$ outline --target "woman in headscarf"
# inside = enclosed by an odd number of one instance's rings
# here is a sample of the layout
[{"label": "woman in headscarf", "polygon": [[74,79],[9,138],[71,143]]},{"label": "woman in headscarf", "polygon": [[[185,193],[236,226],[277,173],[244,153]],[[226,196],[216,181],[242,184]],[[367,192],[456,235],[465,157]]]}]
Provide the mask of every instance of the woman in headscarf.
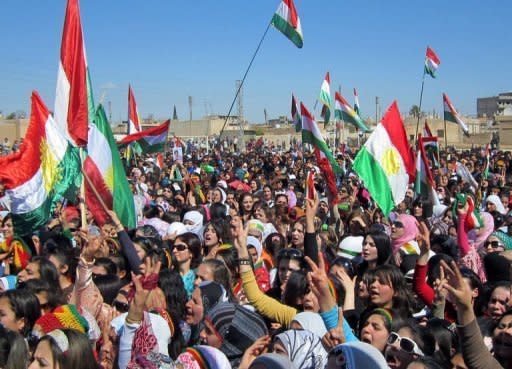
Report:
[{"label": "woman in headscarf", "polygon": [[309,331],[289,330],[276,336],[276,339],[274,343],[274,353],[276,353],[288,356],[297,369],[311,369],[324,368],[327,362],[327,353],[322,345],[321,340],[313,333]]},{"label": "woman in headscarf", "polygon": [[419,247],[416,241],[416,238],[419,232],[416,218],[413,216],[405,214],[400,214],[392,224],[391,229],[391,237],[393,254],[396,255],[401,250],[408,254],[419,254]]},{"label": "woman in headscarf", "polygon": [[259,315],[241,306],[230,303],[219,303],[206,314],[204,321],[204,328],[200,335],[202,341],[208,345],[220,349],[227,357],[233,367],[238,367],[245,350],[247,349],[259,338],[267,335],[268,331],[264,321]]},{"label": "woman in headscarf", "polygon": [[228,359],[224,353],[218,349],[210,346],[200,345],[187,348],[186,351],[179,355],[175,363],[181,364],[184,369],[232,369],[231,365]]},{"label": "woman in headscarf", "polygon": [[186,212],[183,219],[183,224],[184,224],[188,232],[191,232],[195,234],[203,241],[203,223],[204,217],[200,212],[196,210]]},{"label": "woman in headscarf", "polygon": [[327,329],[323,320],[320,314],[307,311],[305,311],[297,314],[293,319],[290,325],[290,329],[303,330],[310,331],[311,332],[321,339],[322,339],[327,332]]},{"label": "woman in headscarf", "polygon": [[485,207],[488,212],[498,211],[500,214],[504,215],[508,212],[507,211],[498,195],[488,195],[485,201]]}]

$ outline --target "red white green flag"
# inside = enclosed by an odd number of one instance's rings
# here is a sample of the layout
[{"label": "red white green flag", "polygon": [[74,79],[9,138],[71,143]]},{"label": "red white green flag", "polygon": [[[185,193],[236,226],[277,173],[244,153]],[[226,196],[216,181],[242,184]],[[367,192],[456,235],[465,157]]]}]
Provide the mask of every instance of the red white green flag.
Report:
[{"label": "red white green flag", "polygon": [[437,70],[441,62],[437,55],[432,48],[428,47],[427,46],[425,61],[425,65],[424,72],[429,75],[433,78],[435,78],[435,73]]},{"label": "red white green flag", "polygon": [[417,155],[416,158],[416,176],[414,188],[415,193],[420,197],[428,201],[433,205],[437,205],[439,202],[437,195],[434,190],[434,186],[435,186],[433,177],[426,155],[424,148],[423,139],[420,133],[418,136],[418,142],[419,142]]},{"label": "red white green flag", "polygon": [[67,5],[62,37],[59,68],[58,72],[54,114],[54,118],[56,122],[73,145],[82,147],[87,144],[88,126],[94,115],[94,106],[89,72],[87,64],[78,0],[68,0]]},{"label": "red white green flag", "polygon": [[118,143],[121,145],[124,145],[136,142],[140,145],[141,148],[144,153],[151,153],[163,151],[167,138],[170,120],[168,120],[158,126],[142,131],[132,134],[128,135]]},{"label": "red white green flag", "polygon": [[272,19],[271,24],[282,33],[299,48],[303,48],[303,38],[301,24],[293,0],[282,0],[277,10]]},{"label": "red white green flag", "polygon": [[444,116],[444,120],[450,122],[458,124],[462,130],[464,134],[465,135],[469,137],[469,131],[468,127],[454,107],[451,102],[447,95],[444,92],[443,94]]},{"label": "red white green flag", "polygon": [[356,88],[353,89],[354,97],[354,108],[353,108],[355,112],[359,115],[360,115],[360,108],[358,94]]},{"label": "red white green flag", "polygon": [[36,230],[46,225],[52,216],[52,212],[57,203],[64,197],[70,200],[76,200],[81,181],[80,156],[77,147],[72,146],[54,121],[52,116],[37,92],[33,92],[31,100],[31,113],[29,126],[19,152],[0,158],[0,181],[5,187],[10,206],[15,233],[21,236],[30,235]]},{"label": "red white green flag", "polygon": [[302,129],[302,139],[303,143],[310,143],[313,147],[317,163],[320,169],[329,189],[331,201],[335,201],[337,195],[336,176],[342,173],[341,169],[335,159],[323,138],[320,130],[315,120],[302,102],[301,105]]},{"label": "red white green flag", "polygon": [[[129,229],[136,228],[136,218],[133,194],[130,189],[122,162],[109,124],[103,107],[99,104],[94,122],[90,127],[88,135],[88,155],[83,164],[83,169],[89,180],[85,180],[86,202],[88,208],[92,213],[97,223],[102,225],[109,221],[109,216],[105,211],[102,202],[111,210],[115,212],[123,225]],[[97,196],[101,197],[101,202]]]},{"label": "red white green flag", "polygon": [[140,124],[139,115],[135,99],[131,85],[129,85],[128,100],[128,134],[136,133],[140,131]]},{"label": "red white green flag", "polygon": [[431,130],[427,122],[427,120],[426,119],[424,123],[423,136],[426,137],[433,137],[433,135]]},{"label": "red white green flag", "polygon": [[366,124],[359,115],[348,103],[339,92],[335,92],[335,118],[351,124],[363,132],[369,132],[370,128]]},{"label": "red white green flag", "polygon": [[292,103],[291,107],[292,123],[295,128],[295,132],[300,132],[302,129],[302,124],[300,112],[299,113],[297,102],[293,94],[292,95]]},{"label": "red white green flag", "polygon": [[415,156],[408,142],[402,119],[396,102],[394,102],[384,116],[357,155],[352,166],[377,204],[387,217],[392,209],[404,199],[408,185],[415,176]]},{"label": "red white green flag", "polygon": [[324,118],[324,123],[327,124],[329,123],[331,113],[332,105],[332,99],[330,91],[330,76],[328,71],[323,82],[322,81],[321,89],[319,97],[319,101],[323,104],[321,116]]}]

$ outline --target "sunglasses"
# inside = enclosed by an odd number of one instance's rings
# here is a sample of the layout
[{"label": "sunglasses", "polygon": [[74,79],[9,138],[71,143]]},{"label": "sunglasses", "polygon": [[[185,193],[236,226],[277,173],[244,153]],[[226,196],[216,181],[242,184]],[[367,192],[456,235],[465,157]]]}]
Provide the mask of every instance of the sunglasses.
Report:
[{"label": "sunglasses", "polygon": [[174,246],[173,244],[173,249],[176,249],[178,251],[184,251],[188,249],[188,246],[185,244],[175,244]]},{"label": "sunglasses", "polygon": [[128,312],[129,308],[130,307],[128,303],[123,302],[116,300],[114,300],[113,305],[116,309],[118,311],[121,313],[123,313]]},{"label": "sunglasses", "polygon": [[405,352],[411,354],[415,354],[420,356],[424,356],[424,354],[418,346],[413,340],[406,337],[402,337],[395,332],[391,332],[387,342],[390,346],[391,345],[397,342],[398,342],[400,349]]},{"label": "sunglasses", "polygon": [[490,246],[494,249],[503,248],[505,248],[504,244],[503,244],[498,241],[488,241],[484,243],[486,248]]},{"label": "sunglasses", "polygon": [[404,226],[402,222],[398,221],[394,222],[393,221],[392,225],[397,228],[404,228]]}]

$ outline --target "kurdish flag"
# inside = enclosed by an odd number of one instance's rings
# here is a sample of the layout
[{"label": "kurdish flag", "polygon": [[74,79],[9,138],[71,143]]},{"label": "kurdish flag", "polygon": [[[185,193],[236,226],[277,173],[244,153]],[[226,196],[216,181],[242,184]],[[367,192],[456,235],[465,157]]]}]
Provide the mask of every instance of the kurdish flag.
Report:
[{"label": "kurdish flag", "polygon": [[335,173],[340,174],[341,170],[326,143],[323,138],[320,130],[315,120],[302,102],[301,104],[302,128],[302,139],[303,143],[309,143],[314,147],[319,149],[323,156],[327,158],[331,165]]},{"label": "kurdish flag", "polygon": [[129,86],[128,97],[128,134],[135,133],[140,131],[140,124],[139,115],[133,92],[133,91],[130,84]]},{"label": "kurdish flag", "polygon": [[119,142],[120,145],[125,145],[133,142],[137,142],[141,146],[143,153],[150,153],[159,152],[164,150],[164,146],[167,140],[167,136],[170,123],[170,120],[168,120],[158,126],[126,136],[126,137]]},{"label": "kurdish flag", "polygon": [[416,158],[416,176],[414,188],[415,193],[420,197],[431,202],[431,204],[437,204],[439,201],[434,191],[434,182],[433,178],[424,149],[423,139],[420,133],[418,137],[418,142],[419,142],[417,155]]},{"label": "kurdish flag", "polygon": [[282,0],[278,8],[271,21],[271,24],[282,33],[299,48],[303,48],[303,38],[301,25],[293,0]]},{"label": "kurdish flag", "polygon": [[130,229],[136,227],[136,219],[134,201],[133,195],[130,189],[117,147],[103,107],[99,105],[96,112],[96,116],[93,123],[90,127],[88,137],[88,155],[84,162],[83,167],[84,173],[90,181],[85,181],[86,197],[86,203],[98,224],[102,225],[109,221],[109,217],[105,211],[101,202],[91,186],[92,184],[106,206],[115,212],[124,226]]},{"label": "kurdish flag", "polygon": [[80,159],[78,148],[70,145],[53,119],[47,108],[37,92],[33,92],[31,99],[31,111],[30,122],[22,145],[19,152],[7,156],[0,159],[0,182],[4,184],[7,196],[10,202],[13,223],[16,234],[21,236],[30,235],[35,230],[46,225],[50,218],[57,201],[63,196],[73,201],[76,199],[81,181]]},{"label": "kurdish flag", "polygon": [[330,76],[328,71],[323,82],[322,81],[321,89],[319,97],[319,101],[323,104],[321,116],[324,118],[324,123],[327,124],[329,123],[332,105],[332,99],[330,91]]},{"label": "kurdish flag", "polygon": [[316,160],[328,187],[330,194],[330,200],[334,202],[337,198],[336,175],[342,174],[342,171],[325,142],[321,134],[321,132],[315,120],[304,105],[301,102],[302,130],[302,139],[303,143],[308,143],[313,146]]},{"label": "kurdish flag", "polygon": [[414,154],[408,142],[404,126],[397,105],[396,100],[391,106],[359,152],[355,159],[352,167],[361,179],[373,198],[387,217],[392,209],[404,199],[408,184],[414,176],[415,170]]},{"label": "kurdish flag", "polygon": [[424,137],[433,137],[433,135],[426,119],[425,118],[423,133],[424,131]]},{"label": "kurdish flag", "polygon": [[429,47],[427,47],[425,61],[424,73],[428,74],[433,78],[435,78],[435,73],[438,68],[440,64],[440,60],[434,51]]},{"label": "kurdish flag", "polygon": [[354,97],[354,106],[353,108],[355,112],[359,115],[360,115],[360,107],[359,103],[358,94],[356,88],[353,89]]},{"label": "kurdish flag", "polygon": [[427,158],[431,161],[433,167],[438,168],[439,166],[439,153],[438,136],[425,136],[427,137],[422,137],[421,141],[419,141]]},{"label": "kurdish flag", "polygon": [[335,118],[352,124],[363,132],[369,132],[370,128],[366,124],[359,115],[348,103],[339,92],[335,92]]},{"label": "kurdish flag", "polygon": [[455,123],[459,125],[463,131],[464,135],[468,136],[469,138],[469,131],[468,127],[465,123],[461,118],[459,114],[455,109],[448,97],[444,92],[443,94],[444,116],[444,120],[448,121],[449,122]]},{"label": "kurdish flag", "polygon": [[292,95],[292,103],[291,107],[292,123],[294,125],[295,129],[296,132],[300,132],[302,129],[302,123],[300,114],[298,109],[297,102],[293,94]]},{"label": "kurdish flag", "polygon": [[73,145],[84,147],[87,143],[88,126],[94,115],[94,106],[89,72],[87,64],[78,0],[68,0],[62,37],[59,67],[57,81],[54,115],[55,121],[65,135]]}]

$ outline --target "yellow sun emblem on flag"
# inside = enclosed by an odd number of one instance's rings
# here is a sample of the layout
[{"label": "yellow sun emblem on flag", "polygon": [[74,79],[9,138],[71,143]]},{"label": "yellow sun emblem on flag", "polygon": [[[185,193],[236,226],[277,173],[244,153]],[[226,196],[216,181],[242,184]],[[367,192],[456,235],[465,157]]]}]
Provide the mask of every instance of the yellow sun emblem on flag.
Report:
[{"label": "yellow sun emblem on flag", "polygon": [[388,176],[395,175],[399,172],[400,168],[400,155],[394,147],[389,147],[391,148],[386,149],[383,154],[381,158],[381,165],[385,172]]},{"label": "yellow sun emblem on flag", "polygon": [[53,188],[55,184],[60,178],[61,174],[58,167],[58,163],[46,139],[42,139],[40,145],[41,165],[43,181],[43,184],[47,193],[49,193]]}]

